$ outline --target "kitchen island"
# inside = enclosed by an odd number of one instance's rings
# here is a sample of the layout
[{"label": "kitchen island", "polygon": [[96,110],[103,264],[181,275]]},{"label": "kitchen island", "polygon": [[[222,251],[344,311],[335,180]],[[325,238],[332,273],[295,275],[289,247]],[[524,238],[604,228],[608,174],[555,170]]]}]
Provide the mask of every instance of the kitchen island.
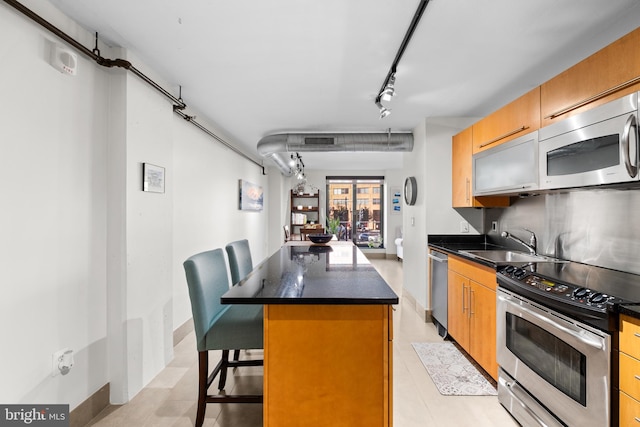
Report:
[{"label": "kitchen island", "polygon": [[348,242],[333,242],[328,245],[313,245],[308,242],[290,242],[255,268],[248,277],[230,289],[221,299],[222,303],[237,304],[264,304],[264,426],[392,426],[392,305],[398,303],[397,296],[357,247]]}]

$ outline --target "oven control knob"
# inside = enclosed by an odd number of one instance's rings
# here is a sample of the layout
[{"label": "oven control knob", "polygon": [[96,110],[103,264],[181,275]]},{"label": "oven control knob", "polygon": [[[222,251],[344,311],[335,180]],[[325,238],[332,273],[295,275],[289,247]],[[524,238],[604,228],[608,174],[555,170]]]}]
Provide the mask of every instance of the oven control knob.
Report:
[{"label": "oven control knob", "polygon": [[504,271],[508,274],[512,274],[514,272],[515,268],[514,266],[510,265],[506,267],[505,267]]},{"label": "oven control knob", "polygon": [[526,272],[525,270],[521,268],[517,268],[516,270],[515,268],[514,274],[513,272],[515,278],[519,279],[523,278],[526,274]]},{"label": "oven control knob", "polygon": [[577,288],[573,293],[573,297],[578,299],[583,298],[587,295],[588,295],[589,291],[585,288]]},{"label": "oven control knob", "polygon": [[597,292],[589,296],[588,301],[593,304],[599,304],[604,302],[608,299],[606,295],[605,295],[601,293]]}]

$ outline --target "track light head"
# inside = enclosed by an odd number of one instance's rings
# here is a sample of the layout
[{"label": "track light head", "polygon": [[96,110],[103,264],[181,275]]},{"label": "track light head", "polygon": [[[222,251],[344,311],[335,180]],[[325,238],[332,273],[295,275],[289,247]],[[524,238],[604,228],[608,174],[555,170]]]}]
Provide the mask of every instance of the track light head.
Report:
[{"label": "track light head", "polygon": [[389,80],[380,94],[380,99],[383,101],[390,101],[395,94],[395,87],[394,89],[395,81],[395,73],[394,73],[390,75]]},{"label": "track light head", "polygon": [[377,101],[376,104],[380,111],[380,119],[382,119],[390,115],[391,114],[391,110],[388,109],[381,104],[380,101]]},{"label": "track light head", "polygon": [[395,92],[393,88],[386,87],[382,92],[381,91],[380,97],[382,101],[390,101],[395,94]]}]

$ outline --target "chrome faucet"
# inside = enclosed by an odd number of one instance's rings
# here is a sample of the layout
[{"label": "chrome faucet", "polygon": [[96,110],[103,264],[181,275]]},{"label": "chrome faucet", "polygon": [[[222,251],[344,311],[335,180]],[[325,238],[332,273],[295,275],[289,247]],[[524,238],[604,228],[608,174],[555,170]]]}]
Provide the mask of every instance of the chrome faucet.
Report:
[{"label": "chrome faucet", "polygon": [[531,255],[537,255],[537,239],[535,234],[532,230],[524,228],[531,234],[529,239],[529,243],[527,243],[515,236],[506,231],[501,232],[501,236],[505,238],[509,238],[525,246],[529,251]]}]

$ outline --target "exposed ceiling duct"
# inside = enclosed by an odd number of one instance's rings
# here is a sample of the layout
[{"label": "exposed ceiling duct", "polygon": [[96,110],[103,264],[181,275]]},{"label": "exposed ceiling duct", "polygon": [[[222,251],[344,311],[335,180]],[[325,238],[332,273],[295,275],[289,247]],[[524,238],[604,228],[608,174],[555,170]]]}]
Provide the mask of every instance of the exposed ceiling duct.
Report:
[{"label": "exposed ceiling duct", "polygon": [[257,145],[257,151],[263,157],[272,160],[284,176],[292,176],[295,171],[291,164],[291,153],[302,152],[411,152],[413,148],[413,133],[388,133],[308,133],[303,134],[295,133],[289,133],[269,135],[261,139]]}]

